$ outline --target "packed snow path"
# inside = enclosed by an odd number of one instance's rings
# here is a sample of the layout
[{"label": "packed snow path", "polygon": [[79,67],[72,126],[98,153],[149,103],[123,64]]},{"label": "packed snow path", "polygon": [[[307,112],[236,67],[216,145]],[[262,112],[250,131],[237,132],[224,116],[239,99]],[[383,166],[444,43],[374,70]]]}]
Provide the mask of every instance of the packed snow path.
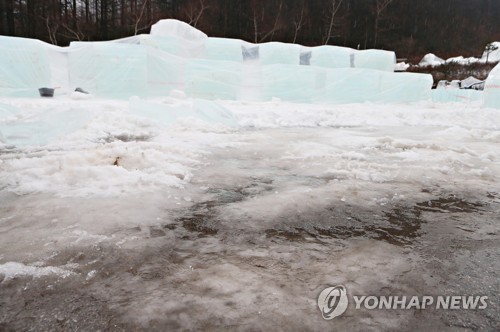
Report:
[{"label": "packed snow path", "polygon": [[[500,259],[499,242],[500,202],[498,145],[500,141],[499,120],[492,111],[463,107],[354,105],[331,108],[274,103],[256,104],[224,103],[225,107],[235,113],[241,129],[196,123],[181,123],[167,129],[122,113],[118,121],[111,104],[99,118],[100,127],[94,121],[68,139],[44,148],[2,148],[2,188],[0,200],[0,328],[26,330],[35,326],[39,330],[126,330],[137,329],[160,330],[410,330],[417,326],[431,330],[454,331],[460,327],[472,330],[498,330],[500,321],[498,304]],[[379,295],[488,295],[487,310],[350,310],[333,321],[323,321],[315,300],[323,288],[343,283],[354,294]]]}]

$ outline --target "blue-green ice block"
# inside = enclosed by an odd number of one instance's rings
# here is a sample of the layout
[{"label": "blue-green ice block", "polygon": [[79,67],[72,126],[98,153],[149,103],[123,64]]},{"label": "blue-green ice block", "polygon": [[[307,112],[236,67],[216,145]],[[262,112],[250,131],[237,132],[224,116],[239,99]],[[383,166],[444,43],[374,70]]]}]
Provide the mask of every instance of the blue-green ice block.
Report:
[{"label": "blue-green ice block", "polygon": [[193,60],[187,63],[185,71],[186,87],[186,91],[189,95],[197,98],[234,100],[238,99],[240,88],[242,83],[241,70],[241,66],[239,63],[224,61],[198,60]]},{"label": "blue-green ice block", "polygon": [[275,65],[271,65],[269,66],[265,66],[262,72],[262,95],[265,100],[270,100],[273,98],[278,98],[285,101],[304,102],[311,102],[313,96],[315,92],[316,73],[314,68],[307,66]]},{"label": "blue-green ice block", "polygon": [[495,108],[500,109],[500,64],[497,64],[490,73],[485,83],[483,105],[485,107]]},{"label": "blue-green ice block", "polygon": [[18,38],[0,36],[0,96],[19,97],[34,97],[39,96],[38,89],[42,87],[50,87],[50,68],[47,50],[45,44],[37,40]]},{"label": "blue-green ice block", "polygon": [[483,96],[483,91],[479,91],[470,89],[463,90],[465,89],[446,88],[438,89],[432,90],[432,100],[435,102],[441,103],[456,102],[467,103],[481,100]]},{"label": "blue-green ice block", "polygon": [[268,43],[259,44],[259,55],[260,63],[264,65],[281,64],[296,65],[300,65],[300,56],[301,46],[296,44],[290,44],[275,42],[270,42]]},{"label": "blue-green ice block", "polygon": [[237,39],[215,38],[208,38],[206,41],[206,58],[209,60],[232,61],[235,62],[243,62],[242,46],[246,43],[242,41]]},{"label": "blue-green ice block", "polygon": [[146,94],[148,77],[147,62],[147,48],[139,45],[132,45],[102,42],[88,43],[75,42],[71,44],[69,55],[69,60],[70,82],[73,89],[79,87],[95,95],[106,97],[125,98],[134,95],[141,96]]}]

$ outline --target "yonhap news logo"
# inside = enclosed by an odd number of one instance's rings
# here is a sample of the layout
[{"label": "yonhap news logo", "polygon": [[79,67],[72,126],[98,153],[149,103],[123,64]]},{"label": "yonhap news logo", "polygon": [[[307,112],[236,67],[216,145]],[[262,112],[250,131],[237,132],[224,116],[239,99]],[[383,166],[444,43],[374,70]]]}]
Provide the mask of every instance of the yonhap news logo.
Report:
[{"label": "yonhap news logo", "polygon": [[[352,295],[355,310],[363,309],[372,310],[423,310],[427,309],[446,310],[483,310],[487,308],[488,304],[488,296],[482,296],[455,295],[431,296],[416,296],[400,295],[394,296]],[[345,313],[349,305],[349,299],[346,287],[342,285],[325,288],[319,295],[317,303],[322,315],[325,320],[331,320]]]},{"label": "yonhap news logo", "polygon": [[334,318],[343,314],[347,309],[348,305],[348,301],[347,292],[345,287],[341,285],[327,288],[321,292],[318,298],[318,305],[321,311],[322,315],[325,320],[330,320]]}]

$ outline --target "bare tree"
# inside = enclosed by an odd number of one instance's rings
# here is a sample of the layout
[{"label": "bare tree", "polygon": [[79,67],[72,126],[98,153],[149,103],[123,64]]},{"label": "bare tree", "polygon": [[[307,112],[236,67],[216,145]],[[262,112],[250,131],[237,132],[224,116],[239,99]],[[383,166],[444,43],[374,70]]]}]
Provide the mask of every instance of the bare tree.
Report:
[{"label": "bare tree", "polygon": [[375,15],[374,37],[374,47],[376,47],[378,41],[379,25],[380,18],[382,14],[388,6],[389,4],[393,2],[393,0],[376,0]]},{"label": "bare tree", "polygon": [[59,27],[59,23],[54,20],[51,21],[48,16],[47,18],[42,18],[44,19],[48,34],[50,42],[54,45],[57,45],[58,43],[57,38],[57,34]]},{"label": "bare tree", "polygon": [[67,24],[63,24],[61,25],[69,34],[70,35],[64,34],[60,34],[69,39],[73,39],[79,41],[83,41],[86,37],[86,35],[80,30],[78,23],[74,29],[69,27]]},{"label": "bare tree", "polygon": [[189,3],[185,13],[189,21],[188,24],[189,24],[196,28],[200,19],[203,15],[205,11],[210,7],[206,5],[204,0],[199,0],[196,4],[192,2]]},{"label": "bare tree", "polygon": [[275,18],[274,24],[271,30],[270,35],[270,40],[272,41],[274,37],[275,32],[278,30],[279,30],[278,24],[280,19],[281,14],[283,5],[283,0],[280,0],[278,8],[278,11]]},{"label": "bare tree", "polygon": [[296,43],[299,31],[303,28],[306,23],[305,18],[304,20],[305,8],[304,4],[302,1],[301,11],[300,9],[300,14],[297,14],[294,18],[294,34],[293,41],[294,45]]},{"label": "bare tree", "polygon": [[253,31],[253,35],[254,43],[258,43],[259,41],[259,35],[260,22],[263,20],[264,16],[264,8],[256,4],[256,1],[252,1],[252,5],[251,6],[252,10],[252,14],[253,14],[251,18]]},{"label": "bare tree", "polygon": [[[283,0],[279,0],[276,8],[272,7],[270,8],[265,6],[266,4],[269,6],[273,6],[274,2],[263,2],[253,1],[251,6],[253,14],[251,18],[253,30],[253,38],[255,43],[260,43],[264,42],[268,40],[272,41],[276,32],[281,30],[283,27],[281,16],[282,11],[284,2]],[[273,20],[271,21],[270,17],[267,14],[269,13],[276,13]],[[273,22],[272,25],[269,25],[270,22]],[[268,10],[270,9],[276,9],[274,10]]]},{"label": "bare tree", "polygon": [[139,32],[148,28],[151,26],[152,22],[146,22],[146,25],[141,28],[139,28],[139,25],[144,15],[147,3],[152,0],[143,0],[143,1],[139,15],[138,16],[136,12],[136,17],[134,27],[134,35],[137,35]]},{"label": "bare tree", "polygon": [[254,42],[257,43],[258,43],[258,35],[259,37],[258,30],[258,22],[257,15],[255,7],[254,6],[253,14],[253,18],[254,36]]},{"label": "bare tree", "polygon": [[330,0],[330,4],[328,20],[328,26],[326,32],[324,36],[324,45],[327,45],[332,37],[335,20],[336,15],[341,5],[343,0]]}]

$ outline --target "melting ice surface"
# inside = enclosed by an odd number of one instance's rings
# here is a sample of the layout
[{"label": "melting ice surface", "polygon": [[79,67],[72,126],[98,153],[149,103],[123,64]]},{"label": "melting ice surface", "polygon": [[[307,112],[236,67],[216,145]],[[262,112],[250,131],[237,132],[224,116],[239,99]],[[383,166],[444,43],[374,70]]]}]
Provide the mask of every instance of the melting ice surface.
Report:
[{"label": "melting ice surface", "polygon": [[[215,101],[188,98],[180,92],[167,98],[116,100],[92,98],[81,101],[63,97],[52,99],[0,99],[2,143],[0,147],[0,272],[4,316],[12,327],[25,328],[29,317],[45,315],[40,324],[50,329],[62,321],[77,329],[72,317],[97,330],[109,327],[110,322],[123,328],[150,329],[253,327],[263,329],[293,324],[300,329],[329,328],[316,309],[315,298],[325,286],[342,282],[358,293],[379,293],[388,286],[392,292],[419,294],[424,288],[444,284],[452,290],[490,294],[498,286],[496,274],[477,263],[495,264],[498,251],[486,244],[498,242],[498,205],[500,122],[497,110],[480,108],[478,104],[366,104],[328,105],[289,103],[277,100],[269,102]],[[413,313],[400,312],[353,313],[339,324],[347,329],[398,328],[412,324]],[[457,317],[429,312],[425,318],[437,326]],[[451,251],[455,243],[474,243],[475,239],[482,244],[471,251]],[[495,321],[469,312],[469,320],[491,327]],[[477,283],[463,284],[459,273],[465,273]],[[20,308],[19,296],[34,304]],[[444,269],[442,261],[453,262]],[[17,285],[25,290],[16,294]],[[74,308],[63,303],[76,303]]]}]

